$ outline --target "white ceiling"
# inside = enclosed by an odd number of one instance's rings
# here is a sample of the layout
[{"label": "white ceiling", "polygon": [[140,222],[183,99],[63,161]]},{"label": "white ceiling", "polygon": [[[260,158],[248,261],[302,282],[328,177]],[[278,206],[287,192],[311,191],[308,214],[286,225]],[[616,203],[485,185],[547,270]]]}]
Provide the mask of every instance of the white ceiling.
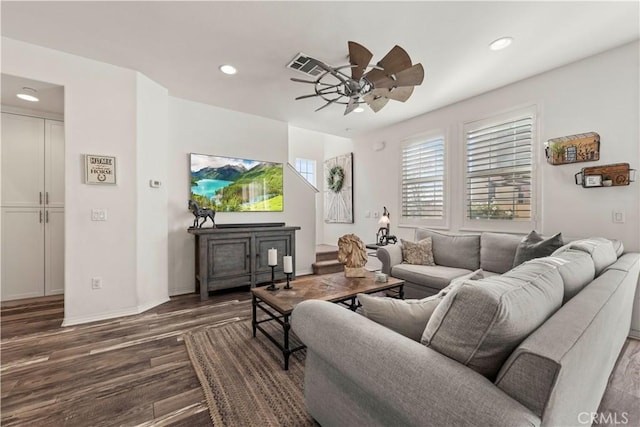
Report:
[{"label": "white ceiling", "polygon": [[[5,2],[1,4],[2,35],[140,71],[167,88],[171,95],[287,122],[295,126],[343,136],[352,136],[398,122],[638,39],[640,32],[638,1],[622,2],[403,2],[389,1],[367,2],[206,2]],[[293,100],[296,96],[311,93],[311,85],[291,82],[290,78],[304,76],[285,67],[299,51],[334,65],[345,65],[349,39],[362,44],[374,53],[375,62],[396,44],[403,46],[415,63],[421,62],[425,69],[425,81],[405,104],[393,101],[376,114],[368,109],[363,113],[343,116],[344,106],[331,106],[319,112],[313,111],[323,103],[317,99]],[[502,36],[514,37],[512,46],[500,52],[489,51],[488,43]],[[226,76],[218,71],[218,65],[231,63],[240,70],[236,76]]]}]

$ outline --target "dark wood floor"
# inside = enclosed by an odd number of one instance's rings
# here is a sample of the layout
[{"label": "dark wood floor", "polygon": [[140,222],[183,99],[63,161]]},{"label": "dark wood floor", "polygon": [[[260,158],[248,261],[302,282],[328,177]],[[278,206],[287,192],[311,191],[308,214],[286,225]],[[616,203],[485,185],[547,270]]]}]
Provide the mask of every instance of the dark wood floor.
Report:
[{"label": "dark wood floor", "polygon": [[[181,338],[184,332],[216,324],[250,318],[250,293],[246,290],[218,294],[206,302],[200,302],[198,295],[190,295],[172,298],[170,302],[139,315],[65,328],[60,327],[63,316],[63,301],[61,297],[51,297],[3,303],[1,313],[1,426],[113,426],[117,425],[138,426],[163,425],[180,426],[211,426],[203,394]],[[627,414],[627,425],[640,426],[640,341],[628,340],[611,377],[599,411],[617,414],[619,422],[623,413]]]},{"label": "dark wood floor", "polygon": [[191,295],[172,298],[170,302],[139,315],[65,328],[60,327],[63,316],[63,302],[61,296],[3,303],[1,313],[1,425],[50,426],[152,425],[203,426],[211,425],[203,394],[181,338],[186,331],[250,317],[250,293],[246,290],[218,295],[206,302],[200,302],[199,296]]}]

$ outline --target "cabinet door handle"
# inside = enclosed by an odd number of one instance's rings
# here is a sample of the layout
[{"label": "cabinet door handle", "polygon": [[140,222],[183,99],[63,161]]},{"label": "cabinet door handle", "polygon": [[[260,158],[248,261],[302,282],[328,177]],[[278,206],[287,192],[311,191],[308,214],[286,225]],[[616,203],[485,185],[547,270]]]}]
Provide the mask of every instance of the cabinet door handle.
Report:
[{"label": "cabinet door handle", "polygon": [[39,204],[42,204],[42,192],[39,192]]},{"label": "cabinet door handle", "polygon": [[45,222],[48,223],[49,221],[49,211],[46,211],[45,214]]},{"label": "cabinet door handle", "polygon": [[39,222],[42,223],[42,218],[43,220],[42,215],[42,211],[39,211]]},{"label": "cabinet door handle", "polygon": [[45,192],[45,204],[47,204],[48,206],[49,202],[49,196],[48,192]]}]

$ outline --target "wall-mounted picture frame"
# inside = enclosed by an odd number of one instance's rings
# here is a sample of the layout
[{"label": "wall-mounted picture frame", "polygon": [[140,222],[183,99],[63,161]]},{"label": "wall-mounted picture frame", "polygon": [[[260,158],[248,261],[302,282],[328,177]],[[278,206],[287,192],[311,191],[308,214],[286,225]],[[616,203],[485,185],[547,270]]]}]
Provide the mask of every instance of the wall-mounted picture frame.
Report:
[{"label": "wall-mounted picture frame", "polygon": [[283,164],[281,163],[194,153],[190,153],[190,200],[195,201],[199,207],[212,209],[218,212],[282,212],[284,208],[283,195],[284,191],[283,180]]},{"label": "wall-mounted picture frame", "polygon": [[85,184],[97,184],[116,185],[116,157],[110,156],[86,154],[85,157]]},{"label": "wall-mounted picture frame", "polygon": [[326,160],[324,166],[324,172],[326,181],[325,186],[325,223],[354,223],[353,200],[353,152]]},{"label": "wall-mounted picture frame", "polygon": [[602,186],[602,175],[585,175],[584,180],[584,186],[587,187],[598,187]]}]

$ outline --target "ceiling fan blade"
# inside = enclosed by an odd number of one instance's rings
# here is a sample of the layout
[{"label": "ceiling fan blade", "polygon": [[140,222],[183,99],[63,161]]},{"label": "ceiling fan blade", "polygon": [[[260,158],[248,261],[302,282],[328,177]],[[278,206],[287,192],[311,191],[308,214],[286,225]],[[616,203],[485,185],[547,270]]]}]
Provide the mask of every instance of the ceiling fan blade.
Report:
[{"label": "ceiling fan blade", "polygon": [[371,93],[375,96],[380,96],[388,98],[397,101],[404,102],[412,95],[414,88],[413,86],[405,86],[407,87],[390,88],[392,89],[382,88],[374,89]]},{"label": "ceiling fan blade", "polygon": [[422,84],[424,77],[424,69],[420,63],[414,65],[411,67],[402,71],[396,72],[397,87],[408,86],[414,86]]},{"label": "ceiling fan blade", "polygon": [[349,60],[352,66],[352,79],[358,80],[361,78],[373,55],[370,51],[363,46],[355,42],[350,41],[348,42],[349,52]]},{"label": "ceiling fan blade", "polygon": [[371,93],[369,93],[363,97],[364,100],[369,106],[373,111],[377,113],[379,111],[386,105],[389,100],[388,98],[382,97],[377,97]]},{"label": "ceiling fan blade", "polygon": [[377,69],[372,69],[364,75],[365,78],[375,86],[373,87],[379,87],[379,84],[389,79],[389,78],[383,70]]},{"label": "ceiling fan blade", "polygon": [[412,65],[410,57],[404,49],[397,45],[387,53],[384,58],[378,62],[378,65],[383,67],[387,75],[389,75],[397,73],[408,68]]},{"label": "ceiling fan blade", "polygon": [[424,70],[421,64],[415,64],[415,65],[405,70],[399,72],[394,75],[394,78],[390,77],[380,78],[373,82],[375,88],[389,88],[420,85],[424,78]]}]

